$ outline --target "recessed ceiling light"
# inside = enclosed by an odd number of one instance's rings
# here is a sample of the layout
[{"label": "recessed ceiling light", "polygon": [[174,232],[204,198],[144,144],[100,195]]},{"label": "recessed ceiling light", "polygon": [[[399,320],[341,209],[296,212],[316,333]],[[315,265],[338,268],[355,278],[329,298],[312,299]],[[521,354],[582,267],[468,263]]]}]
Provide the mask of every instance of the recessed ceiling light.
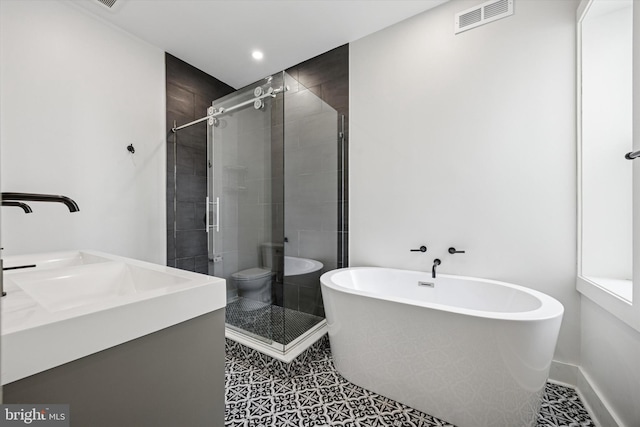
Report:
[{"label": "recessed ceiling light", "polygon": [[252,56],[255,60],[259,60],[263,59],[263,55],[264,56],[262,52],[257,50],[252,52]]}]

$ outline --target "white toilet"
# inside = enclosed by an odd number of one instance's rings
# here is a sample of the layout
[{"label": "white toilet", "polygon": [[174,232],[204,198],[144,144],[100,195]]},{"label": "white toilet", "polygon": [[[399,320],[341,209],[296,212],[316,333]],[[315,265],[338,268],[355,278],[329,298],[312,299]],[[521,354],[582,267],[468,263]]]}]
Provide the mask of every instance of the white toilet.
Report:
[{"label": "white toilet", "polygon": [[238,296],[267,304],[271,304],[272,301],[271,288],[272,277],[273,273],[269,270],[261,268],[250,268],[233,274],[231,276],[237,286]]},{"label": "white toilet", "polygon": [[283,248],[281,244],[266,243],[261,245],[261,267],[246,269],[232,274],[231,277],[237,287],[239,297],[241,297],[268,304],[272,304],[273,301],[271,289],[272,279],[274,275],[271,269],[275,250],[275,256],[282,256]]}]

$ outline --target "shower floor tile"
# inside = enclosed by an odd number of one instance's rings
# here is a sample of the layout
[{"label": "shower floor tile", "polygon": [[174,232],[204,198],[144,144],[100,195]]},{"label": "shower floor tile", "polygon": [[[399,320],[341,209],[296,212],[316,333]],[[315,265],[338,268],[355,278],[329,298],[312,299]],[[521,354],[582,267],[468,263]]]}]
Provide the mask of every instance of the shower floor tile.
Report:
[{"label": "shower floor tile", "polygon": [[286,345],[290,343],[324,319],[314,315],[278,306],[263,303],[240,297],[234,301],[228,303],[226,307],[226,323],[255,335]]},{"label": "shower floor tile", "polygon": [[[451,424],[359,387],[345,380],[333,367],[330,349],[327,345],[300,371],[293,375],[284,375],[253,364],[250,360],[234,357],[227,354],[225,376],[225,426],[296,427],[325,426],[376,427],[398,426],[419,427],[456,427]],[[595,426],[575,391],[571,388],[547,382],[536,427],[558,427],[563,426],[588,427]]]}]

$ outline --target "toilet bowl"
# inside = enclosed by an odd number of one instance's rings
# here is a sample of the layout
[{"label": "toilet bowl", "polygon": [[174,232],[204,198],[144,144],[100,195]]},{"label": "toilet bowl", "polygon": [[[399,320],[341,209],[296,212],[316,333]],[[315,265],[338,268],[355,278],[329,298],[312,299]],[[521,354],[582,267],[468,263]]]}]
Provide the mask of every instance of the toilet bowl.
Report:
[{"label": "toilet bowl", "polygon": [[231,275],[232,280],[234,281],[238,292],[238,296],[255,301],[272,305],[273,301],[271,286],[274,273],[271,269],[275,258],[278,263],[277,257],[282,257],[283,251],[283,245],[275,243],[263,243],[260,248],[260,257],[261,267],[258,267],[242,270]]},{"label": "toilet bowl", "polygon": [[271,285],[273,273],[269,270],[261,268],[251,268],[232,274],[232,278],[235,282],[238,292],[238,296],[255,301],[268,304],[272,304]]}]

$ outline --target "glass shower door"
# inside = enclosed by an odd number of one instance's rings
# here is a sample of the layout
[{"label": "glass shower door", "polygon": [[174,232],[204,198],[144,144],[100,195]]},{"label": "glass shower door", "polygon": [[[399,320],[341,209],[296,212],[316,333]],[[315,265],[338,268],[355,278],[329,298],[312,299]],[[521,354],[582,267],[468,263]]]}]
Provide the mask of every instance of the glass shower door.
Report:
[{"label": "glass shower door", "polygon": [[283,323],[273,317],[280,315],[271,308],[282,277],[283,261],[281,254],[282,234],[273,225],[283,221],[276,216],[282,214],[282,181],[276,169],[282,164],[282,94],[251,101],[281,86],[282,78],[275,77],[216,100],[213,104],[216,116],[208,130],[208,224],[209,274],[227,279],[227,326],[253,338],[278,347],[278,325]]},{"label": "glass shower door", "polygon": [[210,112],[214,117],[208,127],[208,165],[207,235],[209,255],[209,274],[227,279],[226,326],[244,339],[248,337],[284,354],[304,340],[321,334],[325,319],[319,279],[323,272],[337,268],[340,252],[339,228],[343,212],[340,197],[344,192],[343,167],[339,165],[342,142],[339,136],[340,117],[337,111],[287,73],[283,72],[215,101]]}]

